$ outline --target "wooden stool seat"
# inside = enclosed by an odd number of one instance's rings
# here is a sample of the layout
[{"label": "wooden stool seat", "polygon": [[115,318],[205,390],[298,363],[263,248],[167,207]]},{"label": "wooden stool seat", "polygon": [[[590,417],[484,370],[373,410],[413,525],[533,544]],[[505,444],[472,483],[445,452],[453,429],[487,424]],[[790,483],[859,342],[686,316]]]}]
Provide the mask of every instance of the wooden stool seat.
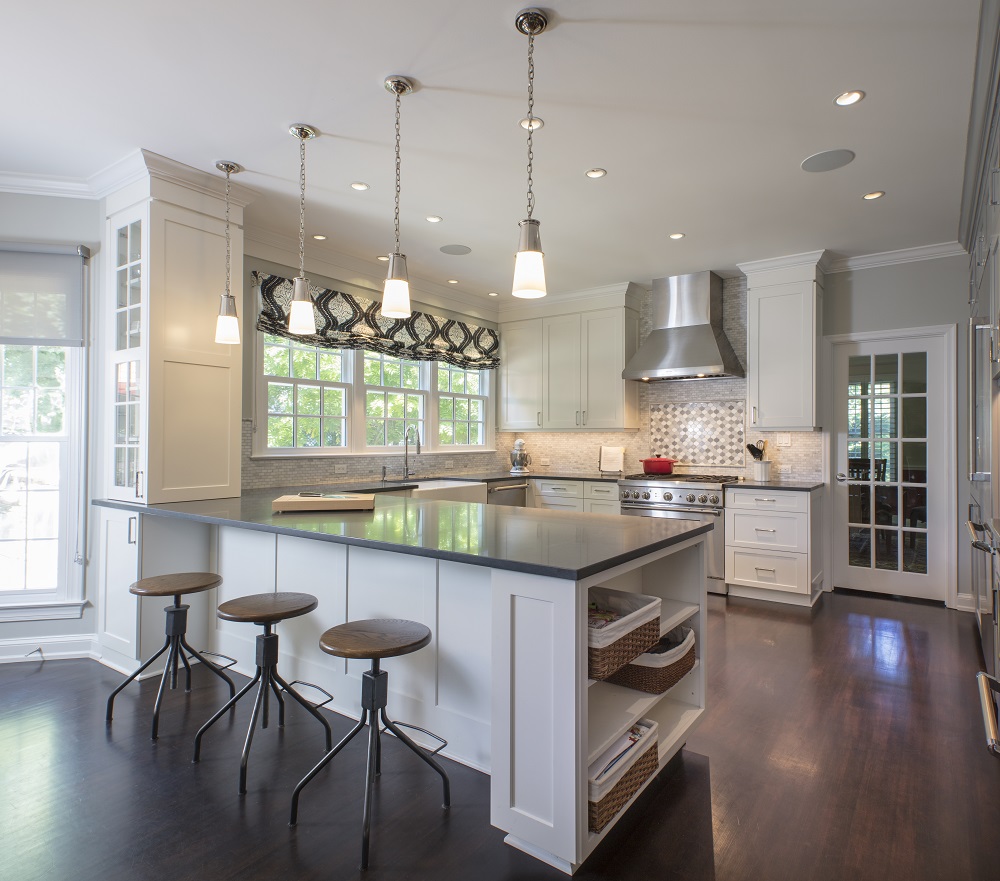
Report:
[{"label": "wooden stool seat", "polygon": [[129,589],[130,593],[141,596],[159,597],[184,595],[208,590],[218,586],[222,583],[222,578],[215,573],[203,572],[185,572],[168,574],[144,578],[137,581],[130,585]]},{"label": "wooden stool seat", "polygon": [[429,644],[432,636],[429,628],[417,622],[398,619],[366,619],[338,625],[324,632],[320,638],[320,648],[330,655],[352,659],[379,659],[404,655],[418,650]]},{"label": "wooden stool seat", "polygon": [[229,621],[264,625],[307,614],[318,607],[317,597],[306,593],[286,592],[272,592],[235,598],[222,603],[218,608],[217,614],[219,618]]}]

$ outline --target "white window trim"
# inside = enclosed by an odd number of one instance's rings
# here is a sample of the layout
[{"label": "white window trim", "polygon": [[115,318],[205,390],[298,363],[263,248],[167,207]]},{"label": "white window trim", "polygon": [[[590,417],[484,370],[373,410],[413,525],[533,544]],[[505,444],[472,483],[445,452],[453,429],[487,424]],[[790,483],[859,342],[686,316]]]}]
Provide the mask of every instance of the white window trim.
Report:
[{"label": "white window trim", "polygon": [[[79,545],[85,533],[80,518],[84,516],[82,500],[85,463],[80,462],[79,451],[84,449],[83,387],[87,350],[79,347],[65,347],[67,353],[66,418],[70,428],[63,445],[59,468],[64,475],[59,512],[61,555],[59,563],[59,587],[55,589],[0,591],[0,621],[23,621],[82,617],[82,609],[88,603],[85,599],[84,569],[85,549]],[[52,437],[32,435],[9,440],[14,443],[36,440],[49,441]],[[43,345],[37,341],[32,341],[29,345]]]},{"label": "white window trim", "polygon": [[[327,384],[347,387],[347,445],[342,448],[294,448],[269,449],[267,445],[267,384],[263,372],[264,334],[255,331],[254,350],[253,404],[251,459],[276,459],[403,456],[403,448],[398,446],[368,447],[365,443],[365,394],[363,350],[345,350],[345,367],[351,375],[353,381]],[[480,370],[482,392],[477,395],[462,392],[448,393],[468,397],[477,397],[484,401],[484,436],[487,441],[484,445],[442,445],[438,443],[437,372],[436,362],[420,362],[421,384],[427,388],[405,389],[371,386],[373,390],[415,392],[424,396],[424,430],[421,434],[421,452],[429,454],[495,453],[494,437],[495,379],[490,370]],[[324,382],[319,380],[295,380],[299,382]]]}]

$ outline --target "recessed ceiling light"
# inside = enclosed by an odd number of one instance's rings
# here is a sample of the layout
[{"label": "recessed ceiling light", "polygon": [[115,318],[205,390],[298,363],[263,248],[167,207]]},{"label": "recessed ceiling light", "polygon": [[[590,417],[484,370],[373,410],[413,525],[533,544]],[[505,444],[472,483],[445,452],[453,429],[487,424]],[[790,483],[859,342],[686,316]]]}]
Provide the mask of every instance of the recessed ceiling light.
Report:
[{"label": "recessed ceiling light", "polygon": [[379,255],[376,259],[383,262],[387,262],[390,258],[386,255]]},{"label": "recessed ceiling light", "polygon": [[351,187],[356,190],[363,191],[369,189],[369,184],[359,181],[351,182]]},{"label": "recessed ceiling light", "polygon": [[442,221],[442,217],[435,215],[426,216],[426,221],[432,223],[438,223]]},{"label": "recessed ceiling light", "polygon": [[811,155],[801,162],[801,169],[807,172],[824,172],[834,170],[845,166],[854,160],[855,155],[853,151],[841,148],[824,151]]},{"label": "recessed ceiling light", "polygon": [[327,238],[327,236],[319,234],[316,234],[312,236],[313,239],[319,241],[325,241]]},{"label": "recessed ceiling light", "polygon": [[602,168],[591,168],[585,172],[586,176],[594,179],[601,178],[607,175],[607,171]]},{"label": "recessed ceiling light", "polygon": [[849,106],[860,102],[865,96],[865,91],[853,90],[842,93],[836,97],[835,103],[840,106]]},{"label": "recessed ceiling light", "polygon": [[460,280],[454,279],[448,279],[448,283],[451,284],[458,284]]},{"label": "recessed ceiling light", "polygon": [[677,240],[681,239],[685,237],[685,233],[676,232],[678,233],[673,233],[669,235],[669,239]]},{"label": "recessed ceiling light", "polygon": [[[538,117],[533,116],[530,123],[531,129],[532,131],[536,131],[545,126],[544,120]],[[529,119],[526,117],[519,120],[519,125],[526,130],[529,128]]]},{"label": "recessed ceiling light", "polygon": [[873,192],[866,193],[863,197],[864,200],[872,201],[881,198],[885,195],[885,191],[871,191]]},{"label": "recessed ceiling light", "polygon": [[493,297],[497,297],[499,293],[495,292],[492,291],[488,293],[488,296]]}]

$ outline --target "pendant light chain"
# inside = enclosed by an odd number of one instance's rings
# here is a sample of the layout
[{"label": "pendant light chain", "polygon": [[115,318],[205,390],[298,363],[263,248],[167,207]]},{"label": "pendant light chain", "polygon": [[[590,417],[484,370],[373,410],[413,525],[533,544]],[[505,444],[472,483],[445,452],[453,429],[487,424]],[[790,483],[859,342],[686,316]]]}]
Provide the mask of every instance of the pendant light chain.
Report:
[{"label": "pendant light chain", "polygon": [[395,255],[400,253],[400,230],[399,211],[401,187],[400,182],[401,157],[400,148],[400,114],[401,94],[398,88],[395,92],[395,211],[394,215],[395,237]]},{"label": "pendant light chain", "polygon": [[231,245],[230,222],[230,201],[231,167],[227,164],[226,173],[226,217],[225,221],[226,239],[226,280],[225,291],[227,296],[230,295],[231,287]]},{"label": "pendant light chain", "polygon": [[305,156],[305,139],[300,137],[300,201],[299,224],[299,277],[305,277],[304,268],[305,234],[305,197],[306,179]]},{"label": "pendant light chain", "polygon": [[528,34],[528,108],[527,119],[528,123],[527,146],[528,150],[527,175],[527,218],[531,220],[534,206],[533,179],[532,175],[533,167],[533,111],[534,97],[533,93],[534,71],[533,51],[534,47],[534,34]]}]

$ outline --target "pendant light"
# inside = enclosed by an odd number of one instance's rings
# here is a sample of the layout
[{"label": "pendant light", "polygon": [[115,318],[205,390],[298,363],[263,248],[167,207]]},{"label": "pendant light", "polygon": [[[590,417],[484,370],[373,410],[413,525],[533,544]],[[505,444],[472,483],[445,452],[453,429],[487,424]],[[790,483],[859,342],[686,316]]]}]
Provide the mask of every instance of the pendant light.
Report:
[{"label": "pendant light", "polygon": [[306,181],[305,160],[305,142],[317,136],[317,130],[307,124],[295,124],[289,127],[290,133],[300,141],[300,179],[299,244],[299,276],[293,280],[293,290],[288,319],[288,328],[290,332],[299,335],[310,335],[316,332],[313,302],[309,289],[309,283],[304,271],[305,233],[305,185]]},{"label": "pendant light", "polygon": [[226,215],[225,224],[226,246],[226,274],[225,291],[221,296],[221,300],[215,335],[215,343],[220,344],[237,345],[241,342],[235,297],[231,294],[231,246],[230,223],[230,199],[231,175],[243,171],[242,165],[229,161],[217,161],[216,168],[226,173]]},{"label": "pendant light", "polygon": [[400,107],[401,97],[411,93],[413,89],[411,81],[404,77],[392,75],[386,78],[384,82],[385,88],[395,96],[395,210],[394,215],[395,245],[393,253],[390,255],[381,308],[381,315],[391,318],[408,318],[411,314],[408,279],[405,255],[400,253],[399,217],[400,187]]},{"label": "pendant light", "polygon": [[547,25],[547,16],[538,8],[528,8],[518,13],[515,22],[517,30],[528,37],[528,80],[527,147],[528,158],[527,167],[527,218],[519,223],[520,230],[518,249],[516,255],[512,293],[514,297],[532,299],[546,296],[546,289],[543,258],[540,240],[539,222],[532,217],[534,205],[533,182],[533,133],[535,129],[533,112],[534,98],[533,92],[534,72],[533,52],[534,48],[534,37],[543,32]]}]

